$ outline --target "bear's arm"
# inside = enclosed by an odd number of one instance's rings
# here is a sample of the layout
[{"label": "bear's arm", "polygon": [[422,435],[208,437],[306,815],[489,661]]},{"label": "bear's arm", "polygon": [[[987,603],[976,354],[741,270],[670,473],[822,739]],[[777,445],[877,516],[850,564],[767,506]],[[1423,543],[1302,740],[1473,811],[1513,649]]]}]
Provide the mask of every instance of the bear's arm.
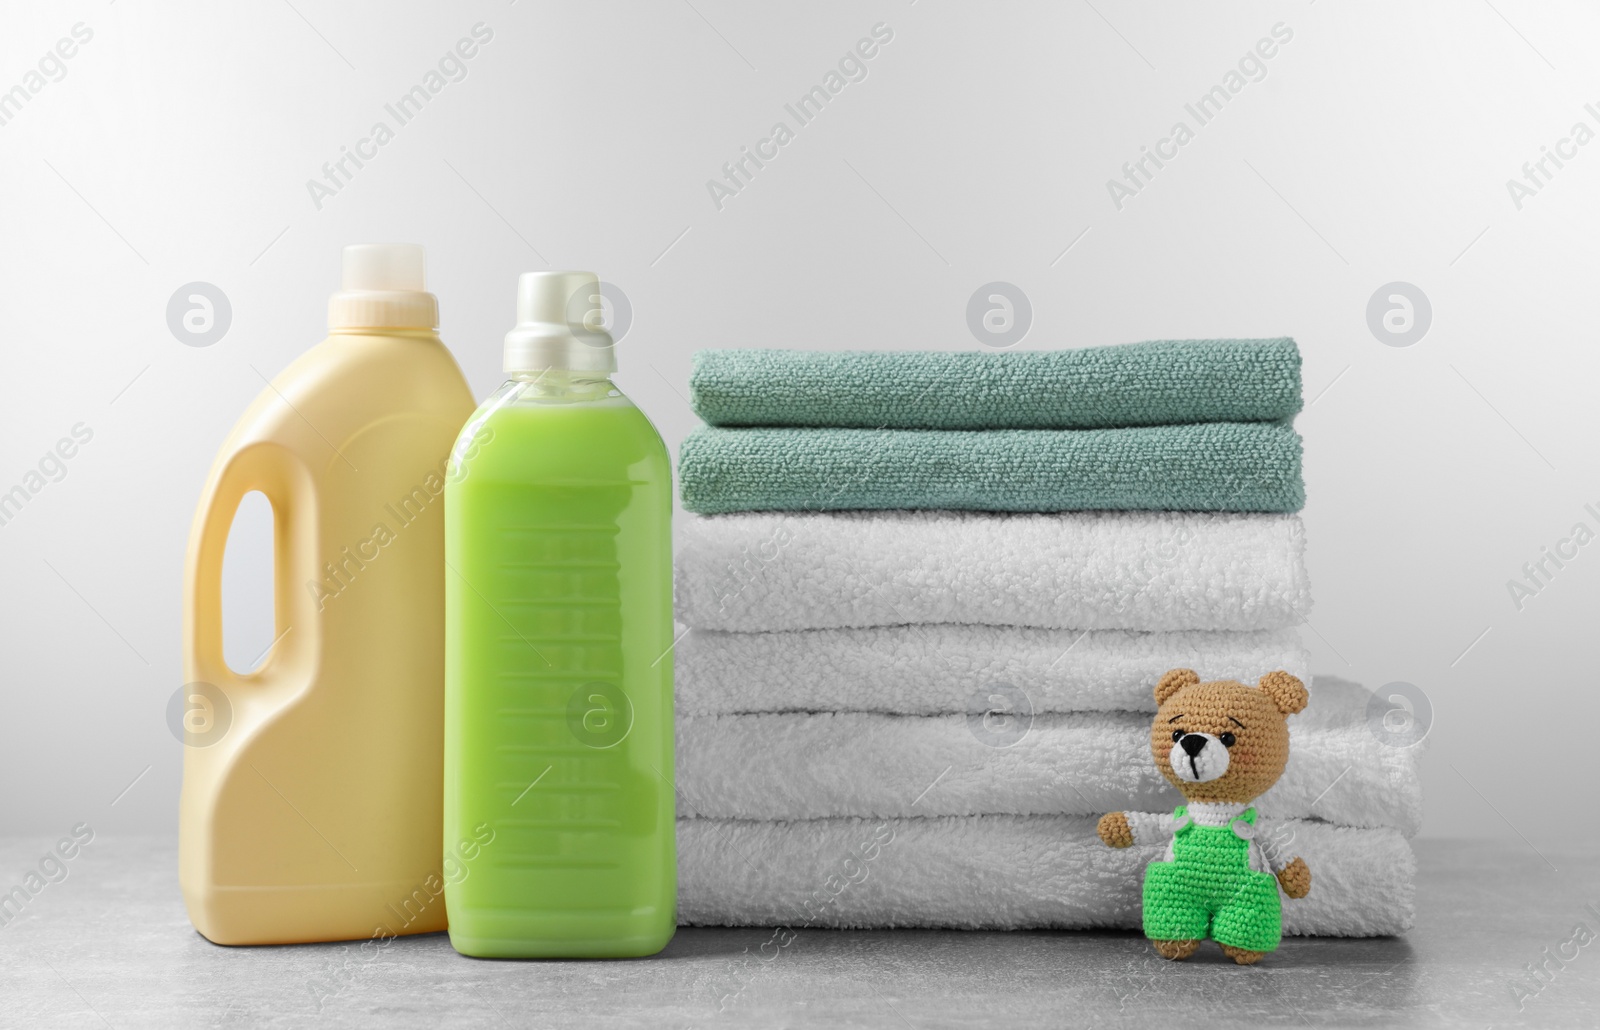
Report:
[{"label": "bear's arm", "polygon": [[1303,859],[1296,857],[1281,870],[1275,874],[1287,897],[1296,899],[1303,898],[1309,894],[1311,887],[1311,873]]},{"label": "bear's arm", "polygon": [[1262,819],[1256,828],[1254,842],[1261,850],[1261,857],[1267,865],[1267,871],[1275,876],[1298,861],[1290,851],[1294,843],[1294,831],[1273,819]]},{"label": "bear's arm", "polygon": [[1133,835],[1133,844],[1138,845],[1164,845],[1172,839],[1175,824],[1171,815],[1141,812],[1126,812],[1126,818]]}]

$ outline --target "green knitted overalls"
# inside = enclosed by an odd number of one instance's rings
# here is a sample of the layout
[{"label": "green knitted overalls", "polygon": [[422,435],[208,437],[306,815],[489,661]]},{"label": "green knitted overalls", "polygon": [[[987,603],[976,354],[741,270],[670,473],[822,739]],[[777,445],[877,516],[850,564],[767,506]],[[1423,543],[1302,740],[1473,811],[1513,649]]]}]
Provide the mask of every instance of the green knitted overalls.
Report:
[{"label": "green knitted overalls", "polygon": [[[1278,884],[1273,874],[1249,869],[1250,841],[1239,836],[1232,827],[1199,827],[1188,817],[1186,806],[1176,807],[1173,820],[1183,823],[1174,834],[1171,861],[1158,860],[1148,864],[1143,887],[1143,924],[1147,937],[1154,940],[1182,940],[1209,939],[1238,948],[1263,952],[1275,950],[1281,938],[1281,907]],[[1254,827],[1256,815],[1252,807],[1234,820]]]}]

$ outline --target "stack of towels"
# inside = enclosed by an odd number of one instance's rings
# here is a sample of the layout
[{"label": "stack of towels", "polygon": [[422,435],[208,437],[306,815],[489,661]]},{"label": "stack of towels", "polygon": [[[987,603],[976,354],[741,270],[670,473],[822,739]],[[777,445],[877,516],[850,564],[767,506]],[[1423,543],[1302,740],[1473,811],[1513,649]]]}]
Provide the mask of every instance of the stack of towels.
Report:
[{"label": "stack of towels", "polygon": [[1300,358],[1292,339],[1163,342],[1067,351],[986,353],[707,351],[696,354],[690,388],[702,426],[683,442],[679,471],[686,518],[677,559],[677,613],[687,627],[676,648],[681,922],[692,925],[1138,928],[1141,875],[1152,849],[1111,850],[1096,838],[1095,819],[1112,810],[1169,812],[1181,799],[1156,770],[1148,748],[1154,683],[1174,666],[1250,683],[1279,668],[1311,683],[1311,706],[1291,719],[1290,768],[1257,806],[1314,870],[1311,897],[1285,905],[1286,933],[1388,935],[1410,927],[1414,860],[1408,842],[1422,816],[1415,750],[1387,746],[1368,727],[1366,690],[1309,674],[1297,630],[1311,604],[1303,560],[1301,441],[1289,422],[1301,407]]}]

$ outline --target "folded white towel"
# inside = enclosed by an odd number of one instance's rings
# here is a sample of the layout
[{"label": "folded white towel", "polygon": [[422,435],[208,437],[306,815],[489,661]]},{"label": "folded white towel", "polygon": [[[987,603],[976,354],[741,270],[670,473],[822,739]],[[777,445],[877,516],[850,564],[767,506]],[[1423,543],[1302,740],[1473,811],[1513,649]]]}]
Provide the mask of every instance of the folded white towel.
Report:
[{"label": "folded white towel", "polygon": [[[970,929],[1073,928],[1139,928],[1143,866],[1162,855],[1161,847],[1108,848],[1097,839],[1092,818],[989,816],[881,820],[841,819],[783,822],[691,819],[678,822],[679,920],[688,925],[872,928],[941,927]],[[1286,851],[1304,858],[1313,873],[1309,897],[1283,901],[1284,932],[1297,935],[1376,936],[1402,933],[1412,926],[1415,859],[1407,842],[1397,831],[1349,829],[1315,822],[1291,822],[1283,825]]]},{"label": "folded white towel", "polygon": [[755,631],[942,623],[1013,625],[1071,629],[1184,630],[1256,630],[1295,626],[1310,609],[1301,520],[1295,515],[1122,512],[1023,514],[927,511],[748,513],[684,518],[678,554],[676,596],[680,621],[694,628]]},{"label": "folded white towel", "polygon": [[[1156,770],[1150,755],[1150,717],[1142,713],[1044,713],[1044,715],[900,716],[866,713],[800,713],[679,717],[677,735],[677,783],[682,817],[795,820],[841,816],[878,817],[998,814],[1097,815],[1113,810],[1170,810],[1183,799]],[[1398,748],[1379,740],[1365,721],[1365,689],[1336,680],[1319,680],[1305,718],[1290,717],[1291,759],[1282,779],[1256,803],[1263,816],[1319,819],[1348,827],[1395,827],[1409,837],[1420,827],[1422,810],[1418,747]]]},{"label": "folded white towel", "polygon": [[699,714],[812,711],[857,711],[911,714],[965,712],[973,696],[1012,686],[1023,691],[1035,712],[1092,711],[1155,711],[1153,686],[1169,668],[1195,668],[1204,679],[1235,679],[1252,684],[1265,672],[1281,668],[1309,683],[1308,657],[1296,631],[1139,633],[1124,631],[1083,631],[1004,626],[933,624],[927,625],[785,631],[761,633],[689,630],[675,647],[675,702],[680,713]]}]

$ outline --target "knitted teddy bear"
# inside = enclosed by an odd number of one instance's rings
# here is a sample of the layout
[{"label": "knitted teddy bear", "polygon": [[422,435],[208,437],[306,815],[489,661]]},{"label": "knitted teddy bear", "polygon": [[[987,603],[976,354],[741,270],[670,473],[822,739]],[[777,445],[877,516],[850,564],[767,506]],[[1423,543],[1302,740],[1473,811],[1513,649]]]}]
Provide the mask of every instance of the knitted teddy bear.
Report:
[{"label": "knitted teddy bear", "polygon": [[1165,856],[1148,864],[1143,885],[1143,928],[1159,955],[1171,960],[1187,959],[1210,937],[1239,965],[1252,964],[1277,947],[1281,936],[1280,886],[1291,899],[1308,895],[1312,876],[1303,859],[1284,860],[1278,842],[1263,832],[1251,802],[1277,782],[1289,759],[1289,737],[1285,717],[1305,708],[1309,695],[1300,680],[1283,670],[1267,673],[1254,688],[1235,681],[1204,682],[1192,669],[1175,669],[1164,674],[1154,692],[1159,709],[1152,725],[1151,748],[1156,767],[1188,800],[1171,815],[1113,812],[1098,820],[1098,835],[1109,847],[1166,844]]}]

